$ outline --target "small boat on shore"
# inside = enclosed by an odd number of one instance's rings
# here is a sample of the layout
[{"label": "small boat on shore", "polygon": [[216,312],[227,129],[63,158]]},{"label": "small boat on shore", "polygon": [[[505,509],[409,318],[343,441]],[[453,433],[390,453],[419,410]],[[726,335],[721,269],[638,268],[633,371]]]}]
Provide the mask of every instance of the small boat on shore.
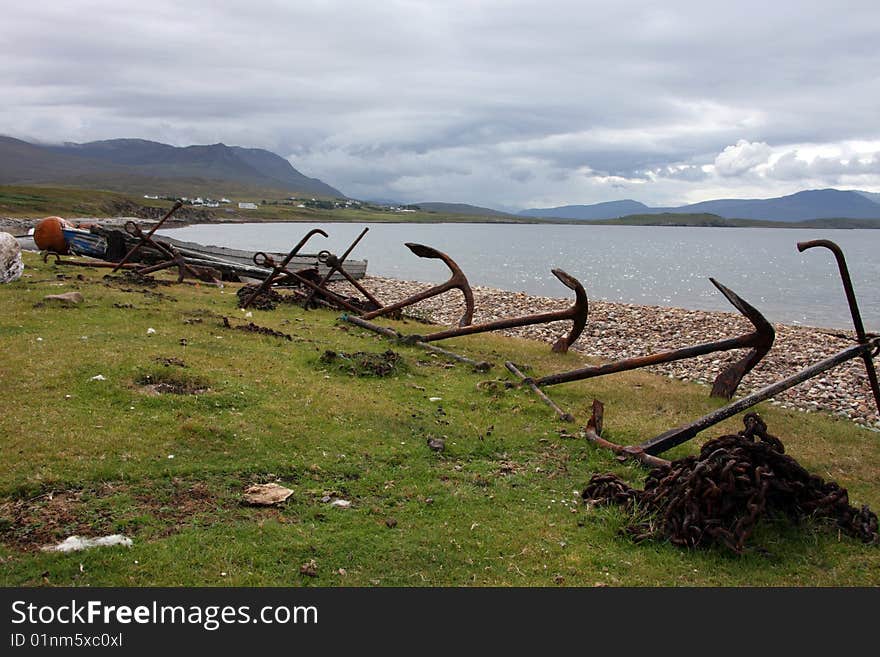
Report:
[{"label": "small boat on shore", "polygon": [[65,228],[61,231],[68,250],[71,254],[103,259],[107,252],[108,245],[106,239],[88,230],[77,228]]}]

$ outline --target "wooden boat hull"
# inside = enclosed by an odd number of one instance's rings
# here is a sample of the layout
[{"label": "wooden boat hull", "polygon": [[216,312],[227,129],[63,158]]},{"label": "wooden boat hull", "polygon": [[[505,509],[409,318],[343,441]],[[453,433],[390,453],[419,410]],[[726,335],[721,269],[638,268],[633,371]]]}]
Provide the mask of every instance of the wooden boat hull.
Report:
[{"label": "wooden boat hull", "polygon": [[[253,260],[254,252],[201,244],[179,240],[162,235],[153,239],[171,246],[181,254],[187,262],[193,265],[217,269],[222,273],[225,280],[240,280],[244,278],[262,280],[270,275],[272,269],[255,265]],[[92,232],[105,238],[108,245],[105,256],[98,256],[116,262],[139,241],[123,230],[103,227],[93,227]],[[316,267],[322,277],[330,270],[318,260],[318,254],[302,254],[292,258],[288,266],[291,271]],[[167,260],[167,255],[145,245],[138,253],[139,261],[149,264],[153,264]],[[345,269],[354,279],[362,279],[366,274],[367,260],[346,260]],[[287,254],[281,253],[268,253],[278,263],[283,261]],[[340,274],[336,273],[329,280],[334,281],[344,279]]]}]

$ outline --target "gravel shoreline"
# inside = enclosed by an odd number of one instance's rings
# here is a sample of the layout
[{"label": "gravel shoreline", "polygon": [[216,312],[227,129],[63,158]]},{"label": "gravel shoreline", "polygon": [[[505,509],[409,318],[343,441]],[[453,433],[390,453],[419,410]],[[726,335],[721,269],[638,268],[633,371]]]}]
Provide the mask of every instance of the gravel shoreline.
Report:
[{"label": "gravel shoreline", "polygon": [[[728,338],[752,331],[753,327],[744,317],[736,313],[701,311],[590,300],[590,314],[584,331],[572,348],[575,352],[607,361],[672,349]],[[777,396],[771,403],[805,411],[821,411],[844,417],[868,428],[880,429],[880,421],[861,358],[848,362]],[[854,332],[775,324],[776,339],[772,350],[743,381],[737,392],[737,397],[761,388],[832,355],[853,344]],[[474,323],[566,308],[573,300],[529,295],[486,287],[474,287],[475,305]],[[710,386],[715,377],[729,362],[742,357],[743,350],[721,352],[648,368],[655,373]],[[454,291],[410,307],[408,313],[438,324],[455,326],[464,308],[460,293]],[[363,283],[384,302],[393,303],[433,284],[367,276]],[[505,334],[551,343],[570,329],[570,322],[509,329]]]}]

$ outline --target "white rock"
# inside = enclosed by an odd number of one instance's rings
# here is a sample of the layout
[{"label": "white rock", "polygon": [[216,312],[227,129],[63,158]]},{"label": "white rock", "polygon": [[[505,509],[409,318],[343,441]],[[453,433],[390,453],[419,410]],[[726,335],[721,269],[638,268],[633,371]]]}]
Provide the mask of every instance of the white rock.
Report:
[{"label": "white rock", "polygon": [[24,267],[21,255],[21,249],[19,244],[15,237],[8,233],[4,232],[0,232],[0,284],[13,282],[21,277]]}]

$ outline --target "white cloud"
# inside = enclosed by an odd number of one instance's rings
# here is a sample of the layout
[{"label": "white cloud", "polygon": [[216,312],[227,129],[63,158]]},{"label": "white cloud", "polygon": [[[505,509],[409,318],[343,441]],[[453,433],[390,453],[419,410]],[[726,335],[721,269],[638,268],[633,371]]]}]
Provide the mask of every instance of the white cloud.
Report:
[{"label": "white cloud", "polygon": [[727,177],[732,176],[738,176],[751,170],[758,166],[767,162],[772,153],[770,146],[763,142],[750,142],[741,138],[735,145],[728,146],[714,159],[714,169],[721,176]]}]

